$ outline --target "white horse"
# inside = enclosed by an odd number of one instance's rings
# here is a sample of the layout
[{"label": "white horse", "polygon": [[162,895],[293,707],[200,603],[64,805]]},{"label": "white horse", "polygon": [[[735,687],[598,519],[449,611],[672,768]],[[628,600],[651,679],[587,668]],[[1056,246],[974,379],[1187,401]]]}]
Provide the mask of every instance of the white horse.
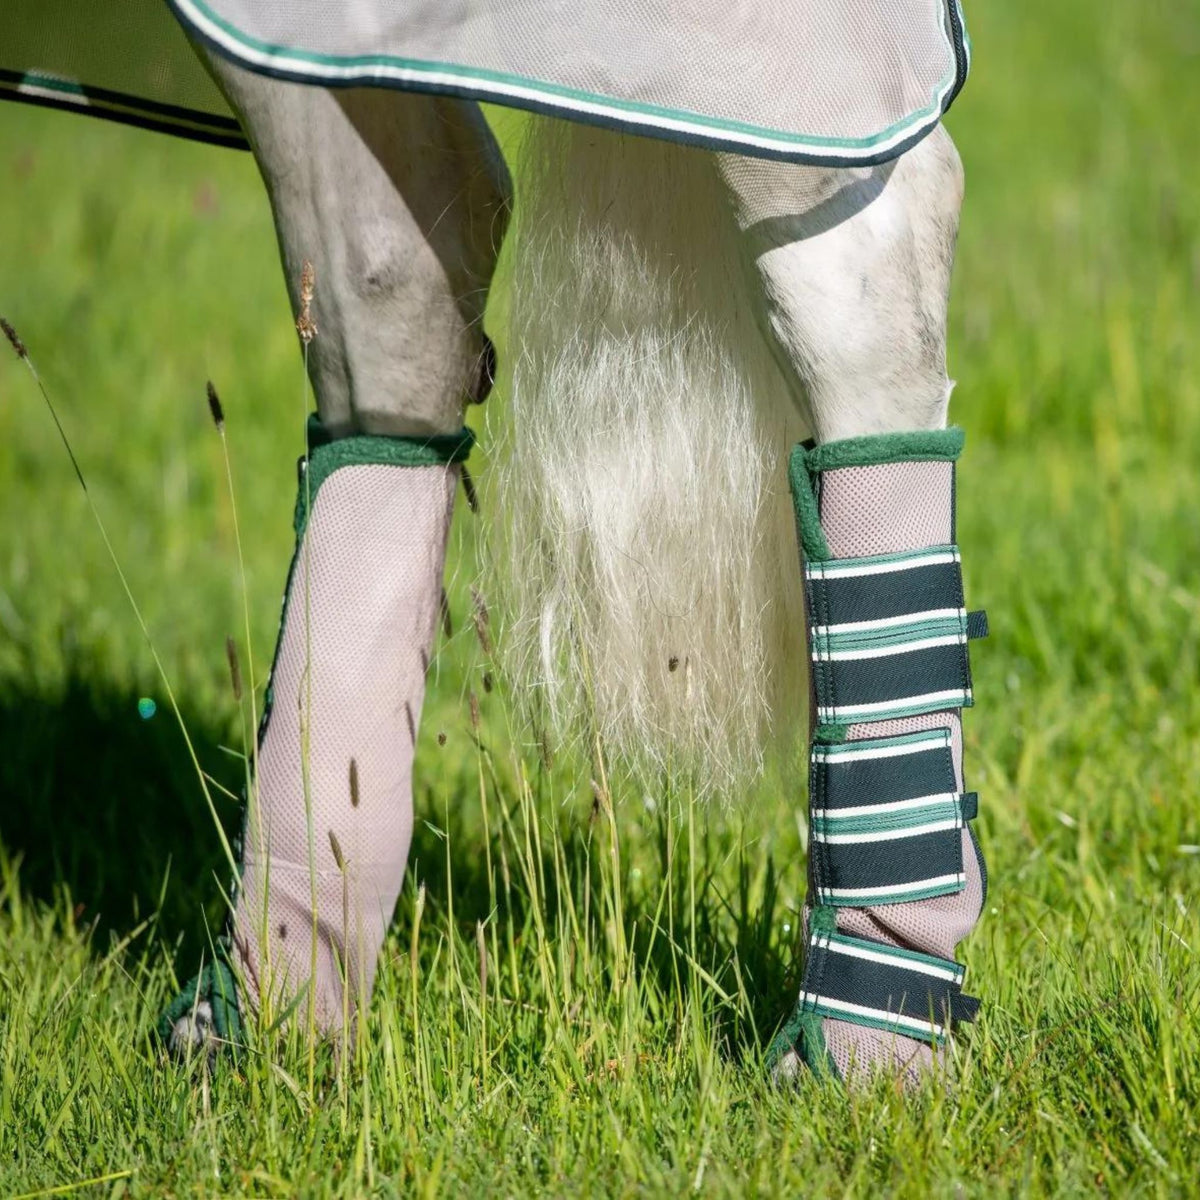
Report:
[{"label": "white horse", "polygon": [[[910,138],[881,150],[801,163],[756,156],[754,144],[702,149],[543,117],[533,121],[513,234],[511,442],[494,473],[491,551],[513,677],[566,729],[583,719],[605,746],[639,761],[689,764],[712,793],[727,792],[757,766],[768,737],[794,733],[811,675],[810,860],[806,963],[798,1007],[772,1048],[775,1071],[888,1069],[915,1081],[933,1064],[954,1020],[974,1015],[953,951],[981,914],[986,874],[969,826],[975,798],[964,790],[960,709],[973,702],[965,642],[980,630],[964,608],[954,528],[954,480],[961,435],[947,424],[946,307],[964,174],[936,111]],[[161,1027],[173,1045],[238,1036],[240,1016],[309,983],[319,1025],[332,1030],[365,1002],[405,868],[412,823],[412,759],[464,436],[464,402],[484,399],[496,367],[481,322],[513,203],[509,174],[477,103],[467,97],[281,81],[211,49],[220,32],[198,23],[201,53],[245,131],[267,187],[294,306],[309,334],[308,363],[319,411],[297,505],[297,545],[272,676],[228,957],[186,988]],[[303,263],[315,264],[316,294],[302,284]]]}]

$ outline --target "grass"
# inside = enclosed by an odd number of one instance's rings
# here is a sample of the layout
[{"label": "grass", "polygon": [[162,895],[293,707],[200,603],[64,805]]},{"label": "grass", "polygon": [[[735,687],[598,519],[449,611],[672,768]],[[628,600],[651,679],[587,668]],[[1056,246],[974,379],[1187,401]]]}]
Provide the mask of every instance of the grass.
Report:
[{"label": "grass", "polygon": [[[956,420],[969,430],[959,500],[970,599],[989,608],[994,634],[974,653],[980,706],[967,718],[967,761],[993,881],[987,916],[961,951],[986,1012],[965,1043],[956,1095],[772,1091],[761,1079],[761,1048],[793,999],[796,923],[804,887],[800,773],[786,765],[733,815],[693,810],[676,782],[612,781],[613,805],[595,804],[590,765],[563,754],[550,765],[509,726],[503,690],[484,691],[485,658],[469,628],[473,519],[460,508],[449,574],[456,635],[440,645],[418,756],[414,853],[364,1043],[346,1058],[320,1057],[311,1089],[304,1046],[285,1041],[206,1078],[162,1064],[148,1036],[157,1012],[221,920],[222,850],[143,641],[47,416],[15,360],[0,360],[0,1193],[116,1196],[437,1194],[1185,1195],[1200,1192],[1200,388],[1200,163],[1193,151],[1200,86],[1200,9],[1194,4],[973,1],[976,71],[950,121],[967,165],[968,195],[951,318]],[[225,402],[245,552],[255,661],[268,662],[289,543],[299,425],[297,359],[265,201],[247,157],[12,106],[0,114],[0,304],[38,358],[170,675],[205,771],[236,792],[242,722],[229,688],[223,642],[245,624],[222,449],[209,421],[202,385],[213,377]],[[216,794],[227,831],[238,825],[237,805]],[[159,700],[155,719],[138,716],[141,696]]]}]

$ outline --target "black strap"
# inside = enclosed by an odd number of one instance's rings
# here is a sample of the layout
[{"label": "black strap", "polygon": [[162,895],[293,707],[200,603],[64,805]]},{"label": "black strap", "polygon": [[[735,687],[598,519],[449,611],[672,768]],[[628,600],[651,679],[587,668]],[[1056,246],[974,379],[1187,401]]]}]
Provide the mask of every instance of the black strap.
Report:
[{"label": "black strap", "polygon": [[975,798],[958,794],[949,729],[935,729],[896,737],[832,744],[814,743],[810,761],[810,862],[818,903],[854,907],[908,902],[960,892],[966,887],[961,829],[977,808]]},{"label": "black strap", "polygon": [[960,557],[956,546],[945,544],[902,554],[808,562],[805,569],[811,657],[819,723],[839,725],[903,717],[972,705],[973,701],[967,646],[969,618],[964,606]]},{"label": "black strap", "polygon": [[967,613],[967,636],[969,640],[977,640],[987,638],[990,632],[987,612],[983,610],[974,610]]},{"label": "black strap", "polygon": [[952,1022],[973,1020],[978,1010],[978,999],[961,993],[965,968],[953,961],[903,950],[872,939],[856,938],[836,933],[812,933],[801,990],[800,1009],[816,1015],[889,1031],[940,1046]]}]

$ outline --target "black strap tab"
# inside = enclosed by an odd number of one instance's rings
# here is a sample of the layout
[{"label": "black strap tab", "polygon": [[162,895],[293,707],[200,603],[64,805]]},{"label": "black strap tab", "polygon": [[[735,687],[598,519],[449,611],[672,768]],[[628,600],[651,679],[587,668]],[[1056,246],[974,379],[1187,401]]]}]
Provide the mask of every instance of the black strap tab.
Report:
[{"label": "black strap tab", "polygon": [[974,610],[967,613],[967,636],[969,640],[977,640],[987,638],[990,632],[987,614],[985,610]]}]

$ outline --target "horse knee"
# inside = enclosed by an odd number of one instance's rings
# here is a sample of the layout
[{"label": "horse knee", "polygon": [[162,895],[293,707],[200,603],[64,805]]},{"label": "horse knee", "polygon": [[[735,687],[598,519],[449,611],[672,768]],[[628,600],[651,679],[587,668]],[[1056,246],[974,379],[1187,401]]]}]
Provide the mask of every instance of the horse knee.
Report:
[{"label": "horse knee", "polygon": [[258,76],[211,56],[210,64],[245,127],[269,194],[294,308],[303,306],[298,286],[304,261],[312,262],[316,276],[312,310],[319,333],[308,349],[308,364],[322,421],[335,436],[356,432],[407,435],[449,432],[461,426],[464,399],[477,389],[483,355],[482,317],[507,207],[507,179],[499,152],[476,105],[370,89],[326,91]]}]

